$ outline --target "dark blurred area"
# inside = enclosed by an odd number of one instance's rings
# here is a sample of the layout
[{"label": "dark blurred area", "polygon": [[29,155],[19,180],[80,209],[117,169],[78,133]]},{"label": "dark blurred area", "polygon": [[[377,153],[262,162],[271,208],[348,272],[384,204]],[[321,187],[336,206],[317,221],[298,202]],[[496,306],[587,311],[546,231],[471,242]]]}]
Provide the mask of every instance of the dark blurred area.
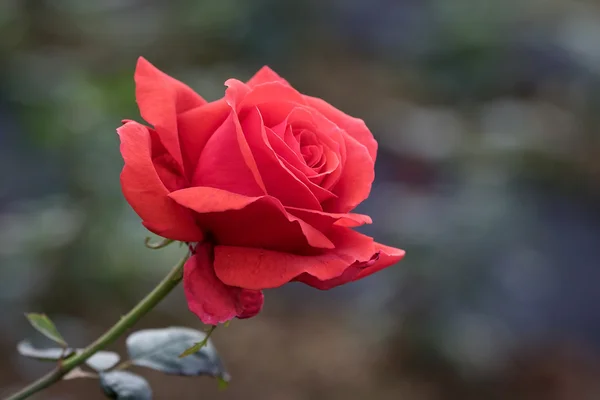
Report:
[{"label": "dark blurred area", "polygon": [[[380,144],[376,180],[371,197],[357,211],[371,215],[375,223],[362,230],[380,241],[408,251],[403,262],[368,279],[325,293],[296,284],[267,292],[264,311],[258,316],[216,331],[214,341],[233,377],[228,391],[219,392],[213,379],[169,377],[139,369],[152,385],[157,399],[404,399],[408,400],[501,399],[583,400],[600,398],[600,118],[600,3],[590,0],[305,0],[176,0],[0,0],[0,396],[45,373],[49,365],[19,358],[14,346],[21,338],[36,336],[22,312],[47,312],[75,347],[89,343],[141,298],[178,259],[179,247],[151,252],[142,243],[147,233],[120,193],[119,178],[122,163],[115,129],[123,118],[139,118],[134,96],[133,73],[137,56],[144,56],[156,66],[188,84],[210,101],[222,96],[226,78],[248,79],[262,64],[271,66],[302,92],[324,98],[347,113],[365,119]],[[138,327],[201,326],[178,290],[139,323]],[[41,399],[103,399],[95,381],[78,380],[60,383],[35,397]],[[112,349],[123,350],[122,340]]]}]

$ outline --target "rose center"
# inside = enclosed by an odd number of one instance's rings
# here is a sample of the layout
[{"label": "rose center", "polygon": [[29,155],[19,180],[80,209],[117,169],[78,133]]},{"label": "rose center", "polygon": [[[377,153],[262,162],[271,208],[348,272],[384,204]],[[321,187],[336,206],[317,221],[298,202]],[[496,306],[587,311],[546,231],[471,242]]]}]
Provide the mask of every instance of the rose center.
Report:
[{"label": "rose center", "polygon": [[316,135],[308,130],[304,129],[294,134],[299,144],[301,154],[307,166],[317,169],[323,166],[325,162],[324,157],[324,153],[322,145],[318,140]]}]

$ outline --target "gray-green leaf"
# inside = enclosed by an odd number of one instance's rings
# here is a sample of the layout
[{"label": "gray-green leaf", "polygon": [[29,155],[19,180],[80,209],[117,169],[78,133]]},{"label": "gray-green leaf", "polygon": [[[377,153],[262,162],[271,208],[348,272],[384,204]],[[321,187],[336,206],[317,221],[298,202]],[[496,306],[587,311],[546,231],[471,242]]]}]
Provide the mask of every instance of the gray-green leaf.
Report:
[{"label": "gray-green leaf", "polygon": [[47,337],[52,340],[64,347],[68,346],[67,344],[59,332],[54,324],[49,317],[44,314],[36,313],[30,313],[24,314],[34,328]]},{"label": "gray-green leaf", "polygon": [[[82,349],[60,348],[35,348],[29,341],[23,340],[17,346],[17,350],[21,355],[43,361],[57,361],[62,358],[67,358],[75,353],[79,353],[83,351]],[[90,367],[99,372],[108,370],[114,366],[119,362],[120,357],[117,353],[106,351],[99,351],[86,360],[86,364]]]},{"label": "gray-green leaf", "polygon": [[172,327],[163,329],[149,329],[136,332],[129,336],[126,340],[129,356],[133,364],[150,368],[169,374],[190,376],[203,375],[218,377],[226,381],[230,378],[223,365],[215,348],[210,340],[198,351],[184,358],[179,357],[185,350],[202,341],[206,338],[206,333],[194,329],[178,327]]},{"label": "gray-green leaf", "polygon": [[100,385],[107,397],[119,400],[152,400],[152,391],[147,381],[141,376],[125,371],[114,371],[100,374]]},{"label": "gray-green leaf", "polygon": [[120,361],[120,357],[117,353],[106,351],[99,351],[86,360],[86,364],[93,369],[99,372],[108,370],[116,365]]},{"label": "gray-green leaf", "polygon": [[35,348],[29,341],[23,340],[17,344],[17,349],[20,354],[27,357],[36,359],[44,361],[56,361],[62,358],[66,358],[74,353],[74,349],[52,348],[42,348],[44,349]]}]

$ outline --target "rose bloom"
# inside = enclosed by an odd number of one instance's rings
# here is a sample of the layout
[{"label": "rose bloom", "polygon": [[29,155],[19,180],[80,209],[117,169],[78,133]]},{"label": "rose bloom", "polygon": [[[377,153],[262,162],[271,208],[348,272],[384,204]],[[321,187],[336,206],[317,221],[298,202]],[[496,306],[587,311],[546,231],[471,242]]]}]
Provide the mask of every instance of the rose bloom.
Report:
[{"label": "rose bloom", "polygon": [[377,143],[362,120],[349,116],[320,99],[301,94],[268,67],[264,67],[246,83],[233,79],[226,80],[225,97],[209,103],[187,86],[157,69],[141,57],[135,72],[136,96],[141,115],[152,127],[128,120],[117,130],[121,141],[120,149],[125,163],[121,176],[122,190],[128,202],[141,218],[146,228],[162,237],[190,243],[196,247],[184,267],[184,288],[189,307],[206,324],[218,324],[234,318],[247,318],[258,314],[263,304],[262,290],[281,286],[289,282],[298,281],[319,289],[328,289],[366,277],[399,261],[404,255],[404,251],[374,242],[372,238],[351,229],[372,222],[369,216],[350,212],[369,195],[373,180]]}]

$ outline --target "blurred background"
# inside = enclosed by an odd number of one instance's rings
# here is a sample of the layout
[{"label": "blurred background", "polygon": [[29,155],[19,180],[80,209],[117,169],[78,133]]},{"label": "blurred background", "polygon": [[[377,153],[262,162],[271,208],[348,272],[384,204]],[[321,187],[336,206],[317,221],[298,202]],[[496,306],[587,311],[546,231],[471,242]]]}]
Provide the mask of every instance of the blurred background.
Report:
[{"label": "blurred background", "polygon": [[[376,182],[370,199],[356,211],[372,215],[374,224],[362,230],[379,241],[408,250],[405,260],[396,266],[360,282],[324,293],[296,284],[268,292],[264,313],[216,331],[214,341],[234,379],[226,392],[219,392],[213,379],[169,377],[139,370],[151,382],[157,399],[403,399],[410,400],[503,399],[585,400],[600,398],[600,113],[600,3],[592,0],[305,0],[171,0],[0,0],[0,394],[6,394],[48,370],[48,365],[18,357],[14,346],[21,338],[37,336],[22,315],[27,311],[47,312],[73,346],[84,346],[129,309],[175,262],[182,249],[147,250],[142,243],[147,233],[120,193],[119,176],[122,165],[115,129],[123,118],[140,119],[134,97],[133,70],[139,55],[191,86],[210,101],[222,97],[226,78],[248,79],[261,65],[268,64],[304,93],[321,97],[350,114],[364,119],[380,143]],[[138,327],[201,326],[178,290],[139,323]],[[103,399],[94,381],[80,380],[58,384],[34,398],[43,399]],[[123,350],[122,340],[111,349]]]}]

